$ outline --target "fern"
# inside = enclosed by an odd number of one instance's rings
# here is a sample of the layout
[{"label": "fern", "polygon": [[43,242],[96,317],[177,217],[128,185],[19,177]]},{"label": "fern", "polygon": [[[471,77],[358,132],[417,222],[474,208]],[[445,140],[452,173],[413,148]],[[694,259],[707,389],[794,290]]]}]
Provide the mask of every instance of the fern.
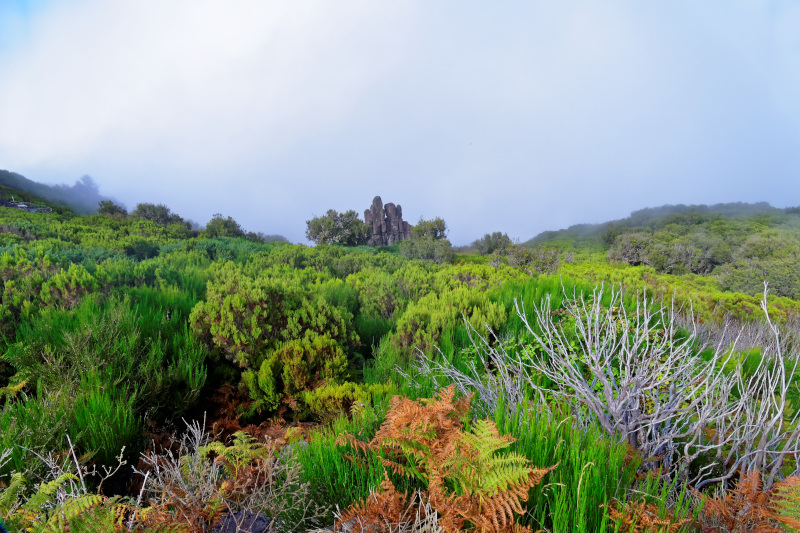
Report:
[{"label": "fern", "polygon": [[78,481],[77,477],[71,474],[65,474],[47,483],[40,484],[35,494],[24,503],[20,504],[20,497],[25,480],[21,474],[15,473],[12,477],[9,487],[4,490],[0,497],[0,510],[6,516],[7,526],[21,531],[30,528],[35,524],[40,523],[44,514],[43,509],[61,487],[69,481]]},{"label": "fern", "polygon": [[771,490],[772,496],[770,506],[774,518],[785,525],[796,530],[800,530],[800,477],[792,476],[781,482],[776,483]]},{"label": "fern", "polygon": [[229,476],[236,477],[239,471],[248,465],[260,459],[265,459],[269,457],[272,451],[271,447],[257,441],[251,436],[243,431],[237,431],[234,435],[233,445],[226,447],[222,442],[216,441],[204,446],[197,448],[201,457],[206,457],[210,452],[217,456],[215,461],[224,467]]},{"label": "fern", "polygon": [[4,516],[9,517],[20,504],[18,499],[21,492],[24,487],[25,480],[22,474],[15,472],[11,478],[9,486],[0,493],[0,513]]},{"label": "fern", "polygon": [[[455,401],[455,386],[440,391],[437,398],[415,401],[399,396],[392,398],[384,423],[369,443],[362,442],[350,435],[341,436],[336,443],[349,445],[362,453],[377,453],[385,466],[399,475],[418,479],[427,486],[430,505],[440,514],[439,525],[449,532],[461,531],[468,522],[477,530],[487,532],[525,531],[514,522],[516,516],[525,513],[521,504],[527,500],[529,490],[540,482],[543,476],[555,468],[534,469],[527,458],[515,453],[500,453],[514,442],[513,437],[500,435],[494,422],[485,419],[468,424],[471,396]],[[349,509],[345,516],[359,515],[368,521],[375,517],[375,507],[361,505]],[[394,497],[389,490],[385,497]]]},{"label": "fern", "polygon": [[793,477],[774,484],[771,490],[767,492],[762,491],[761,473],[756,469],[746,473],[740,473],[740,479],[735,488],[726,492],[724,496],[706,499],[703,511],[704,524],[700,527],[706,533],[713,533],[729,531],[738,531],[752,533],[783,533],[784,529],[775,525],[775,522],[780,522],[790,527],[796,528],[800,527],[800,479]]},{"label": "fern", "polygon": [[614,527],[616,523],[615,531],[627,533],[675,533],[692,520],[688,518],[676,520],[671,516],[660,518],[657,505],[647,503],[643,500],[636,502],[627,502],[620,507],[617,503],[609,508],[609,516],[614,522],[608,526]]},{"label": "fern", "polygon": [[405,493],[398,493],[386,473],[384,473],[384,479],[380,486],[380,490],[372,492],[366,499],[354,502],[351,506],[338,516],[334,525],[334,531],[339,530],[343,525],[352,520],[356,522],[359,530],[366,531],[377,529],[391,530],[393,526],[408,522],[410,518],[417,514],[418,510],[413,499],[410,501]]},{"label": "fern", "polygon": [[22,392],[24,398],[24,394],[23,390],[27,384],[26,380],[23,380],[15,384],[9,384],[8,386],[0,388],[0,399],[6,398],[6,401],[12,400],[16,398],[18,394]]},{"label": "fern", "polygon": [[73,474],[66,473],[51,481],[40,485],[39,486],[36,493],[24,504],[22,508],[30,512],[39,512],[45,505],[66,482],[73,481],[79,481],[79,478]]},{"label": "fern", "polygon": [[[88,494],[80,497],[68,500],[53,513],[47,521],[40,533],[58,533],[66,531],[88,531],[86,527],[92,527],[92,531],[103,532],[122,532],[125,528],[125,519],[134,509],[130,506],[120,502],[118,498],[108,498],[102,495],[94,495]],[[87,526],[88,522],[92,522],[93,526]]]}]

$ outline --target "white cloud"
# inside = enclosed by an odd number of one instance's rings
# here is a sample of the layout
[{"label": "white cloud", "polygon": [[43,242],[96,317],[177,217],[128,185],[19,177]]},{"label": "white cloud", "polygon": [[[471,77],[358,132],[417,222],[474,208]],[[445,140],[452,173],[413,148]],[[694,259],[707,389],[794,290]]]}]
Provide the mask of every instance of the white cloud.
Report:
[{"label": "white cloud", "polygon": [[668,202],[771,201],[777,204],[799,204],[800,114],[800,8],[790,3],[732,2],[648,4],[637,2],[532,2],[509,4],[343,1],[270,2],[262,0],[64,0],[36,13],[20,40],[0,52],[0,166],[42,181],[71,181],[88,172],[100,183],[102,190],[130,203],[161,200],[183,215],[205,222],[215,211],[233,215],[248,229],[285,233],[294,240],[302,239],[305,220],[330,208],[364,210],[375,194],[403,206],[405,218],[444,216],[456,243],[468,242],[486,232],[500,230],[522,239],[558,225],[620,217],[634,209]]},{"label": "white cloud", "polygon": [[370,2],[294,4],[278,2],[158,1],[116,2],[83,0],[61,4],[37,23],[30,48],[4,65],[10,74],[0,90],[0,113],[4,126],[0,132],[3,159],[26,167],[48,158],[60,163],[83,160],[102,150],[121,157],[147,157],[150,151],[169,146],[167,156],[179,161],[189,157],[217,164],[245,155],[257,146],[270,153],[299,135],[343,117],[394,55],[397,44],[384,26],[403,27],[406,15],[403,8],[377,8]]}]

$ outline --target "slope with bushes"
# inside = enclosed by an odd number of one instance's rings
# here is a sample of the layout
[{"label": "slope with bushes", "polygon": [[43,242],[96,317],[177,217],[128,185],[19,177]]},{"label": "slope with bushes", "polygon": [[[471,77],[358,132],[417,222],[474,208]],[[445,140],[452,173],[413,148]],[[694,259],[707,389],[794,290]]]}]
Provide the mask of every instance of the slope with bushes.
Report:
[{"label": "slope with bushes", "polygon": [[[750,506],[759,527],[788,528],[796,521],[799,393],[797,389],[800,303],[780,291],[780,278],[766,292],[732,293],[719,279],[700,273],[663,271],[655,266],[608,262],[603,254],[578,253],[571,257],[552,249],[526,255],[515,248],[440,262],[404,257],[393,247],[303,246],[191,229],[109,211],[106,215],[77,216],[0,211],[0,315],[0,517],[16,531],[209,531],[217,523],[269,518],[274,529],[299,530],[344,522],[368,524],[373,532],[403,529],[507,531],[717,531],[718,524],[755,531],[735,506]],[[791,231],[793,213],[781,212],[759,226],[751,212],[732,225],[751,246],[768,231]],[[738,471],[751,483],[757,471],[760,492],[747,490],[754,503],[743,503]],[[653,231],[678,231],[667,224]]]}]

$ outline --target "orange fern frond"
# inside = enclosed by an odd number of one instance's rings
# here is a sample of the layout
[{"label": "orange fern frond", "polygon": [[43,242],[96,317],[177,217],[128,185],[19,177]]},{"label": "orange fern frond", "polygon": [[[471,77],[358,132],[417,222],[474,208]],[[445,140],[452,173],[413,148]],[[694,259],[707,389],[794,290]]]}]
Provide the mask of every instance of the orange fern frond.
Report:
[{"label": "orange fern frond", "polygon": [[618,531],[629,533],[675,533],[692,519],[687,518],[675,521],[674,517],[660,518],[657,505],[647,503],[643,500],[631,502],[626,502],[620,506],[618,502],[609,507],[609,516],[612,520],[608,527],[618,527]]},{"label": "orange fern frond", "polygon": [[775,525],[776,516],[771,507],[771,493],[762,491],[761,473],[757,470],[753,470],[746,473],[740,473],[740,479],[735,488],[726,492],[724,496],[707,498],[703,507],[701,528],[704,533],[719,533],[731,531],[753,533],[783,533],[783,529]]},{"label": "orange fern frond", "polygon": [[413,498],[410,502],[406,494],[397,492],[388,475],[384,474],[384,479],[380,486],[380,490],[372,492],[366,499],[355,502],[338,517],[334,525],[334,532],[342,530],[342,525],[354,520],[360,531],[367,531],[375,533],[392,531],[398,526],[411,520],[416,516],[418,510]]}]

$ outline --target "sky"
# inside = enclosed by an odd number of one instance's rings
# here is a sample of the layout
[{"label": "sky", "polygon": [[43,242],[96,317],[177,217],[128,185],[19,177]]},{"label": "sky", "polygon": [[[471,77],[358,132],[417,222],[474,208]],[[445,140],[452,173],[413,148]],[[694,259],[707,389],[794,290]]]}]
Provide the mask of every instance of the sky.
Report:
[{"label": "sky", "polygon": [[44,183],[72,183],[89,174],[104,193],[133,209],[138,202],[163,203],[180,215],[204,224],[216,213],[234,217],[246,230],[277,234],[305,244],[305,221],[330,209],[363,213],[375,196],[402,206],[407,221],[443,217],[454,245],[467,244],[489,232],[501,231],[522,242],[545,230],[622,218],[634,210],[666,204],[766,201],[777,207],[800,206],[800,1],[678,0],[668,2],[567,0],[526,2],[315,0],[284,2],[259,0],[0,0],[0,167]]}]

